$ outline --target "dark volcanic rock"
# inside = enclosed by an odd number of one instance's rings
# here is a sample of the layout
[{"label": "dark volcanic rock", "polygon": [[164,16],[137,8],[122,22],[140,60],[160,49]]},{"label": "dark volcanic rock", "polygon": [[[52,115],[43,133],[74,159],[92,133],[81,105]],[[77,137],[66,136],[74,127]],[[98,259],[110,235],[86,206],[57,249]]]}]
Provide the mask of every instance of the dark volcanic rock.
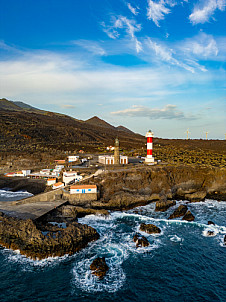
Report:
[{"label": "dark volcanic rock", "polygon": [[187,211],[187,206],[185,205],[181,205],[176,209],[175,210],[170,216],[169,219],[172,219],[180,217],[185,215]]},{"label": "dark volcanic rock", "polygon": [[170,207],[176,205],[176,201],[170,200],[166,200],[168,201],[157,201],[156,204],[155,211],[165,211]]},{"label": "dark volcanic rock", "polygon": [[215,225],[215,223],[211,221],[208,221],[208,225]]},{"label": "dark volcanic rock", "polygon": [[105,258],[106,257],[99,257],[97,258],[91,263],[90,268],[92,270],[92,274],[96,275],[100,279],[102,279],[106,274],[109,269],[109,268],[106,263]]},{"label": "dark volcanic rock", "polygon": [[137,249],[139,247],[146,247],[150,245],[150,244],[146,237],[141,235],[142,234],[136,233],[133,238],[133,240],[136,244]]},{"label": "dark volcanic rock", "polygon": [[189,211],[188,210],[182,219],[183,220],[190,221],[194,221],[195,218],[193,214]]},{"label": "dark volcanic rock", "polygon": [[226,234],[224,237],[224,243],[226,246]]},{"label": "dark volcanic rock", "polygon": [[32,220],[21,220],[3,215],[0,215],[0,244],[5,247],[15,250],[19,249],[20,253],[33,259],[43,259],[52,256],[62,256],[66,254],[73,254],[86,246],[91,241],[99,239],[99,235],[95,229],[86,225],[80,224],[76,222],[71,223],[68,227],[64,229],[55,227],[54,229],[46,226],[45,231],[48,231],[45,236]]},{"label": "dark volcanic rock", "polygon": [[207,233],[208,236],[215,236],[215,235],[214,231],[209,230]]},{"label": "dark volcanic rock", "polygon": [[161,229],[156,226],[152,224],[148,224],[142,223],[140,226],[140,230],[145,232],[149,234],[153,234],[154,233],[156,234],[161,233]]}]

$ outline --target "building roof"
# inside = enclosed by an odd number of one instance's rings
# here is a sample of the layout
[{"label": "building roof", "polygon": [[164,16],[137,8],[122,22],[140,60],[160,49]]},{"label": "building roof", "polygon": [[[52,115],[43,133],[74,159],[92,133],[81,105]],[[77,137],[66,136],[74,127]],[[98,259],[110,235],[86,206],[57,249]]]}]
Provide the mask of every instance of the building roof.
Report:
[{"label": "building roof", "polygon": [[86,189],[97,188],[97,186],[95,185],[73,185],[69,188],[72,189]]},{"label": "building roof", "polygon": [[51,178],[47,179],[47,181],[57,180],[55,179],[57,178]]},{"label": "building roof", "polygon": [[59,183],[55,183],[53,186],[57,187],[63,185],[65,185],[61,182],[57,182]]}]

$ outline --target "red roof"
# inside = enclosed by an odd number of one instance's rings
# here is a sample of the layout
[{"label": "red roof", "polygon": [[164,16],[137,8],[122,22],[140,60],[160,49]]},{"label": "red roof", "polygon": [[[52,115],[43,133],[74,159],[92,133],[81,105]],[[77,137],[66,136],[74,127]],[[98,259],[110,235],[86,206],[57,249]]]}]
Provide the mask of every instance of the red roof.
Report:
[{"label": "red roof", "polygon": [[55,183],[53,186],[57,187],[63,185],[65,185],[61,182],[57,182],[59,183]]},{"label": "red roof", "polygon": [[97,186],[95,185],[74,185],[69,188],[74,189],[86,189],[97,188]]}]

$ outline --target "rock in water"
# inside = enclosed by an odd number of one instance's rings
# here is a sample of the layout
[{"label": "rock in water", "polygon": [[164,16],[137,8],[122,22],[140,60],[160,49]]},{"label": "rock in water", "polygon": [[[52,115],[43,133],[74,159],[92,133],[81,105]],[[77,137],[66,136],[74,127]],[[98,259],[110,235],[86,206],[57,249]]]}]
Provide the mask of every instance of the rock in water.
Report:
[{"label": "rock in water", "polygon": [[183,220],[190,221],[194,221],[195,218],[193,214],[189,211],[188,210],[182,219]]},{"label": "rock in water", "polygon": [[106,263],[105,258],[106,257],[99,257],[95,259],[94,260],[91,264],[90,267],[91,271],[92,269],[92,274],[93,274],[100,278],[98,279],[103,279],[103,278],[106,274],[109,269],[109,268]]},{"label": "rock in water", "polygon": [[176,201],[170,200],[166,200],[168,201],[157,201],[156,204],[155,211],[165,211],[170,207],[176,205]]},{"label": "rock in water", "polygon": [[136,233],[133,238],[133,240],[136,244],[137,249],[139,247],[146,247],[150,245],[150,244],[146,237],[141,235],[142,234]]},{"label": "rock in water", "polygon": [[226,246],[226,234],[224,237],[224,243]]},{"label": "rock in water", "polygon": [[208,225],[215,225],[215,223],[211,221],[208,221]]},{"label": "rock in water", "polygon": [[139,237],[136,243],[136,247],[138,248],[139,247],[148,247],[150,245],[149,242],[146,237],[142,236],[140,239]]},{"label": "rock in water", "polygon": [[161,229],[156,226],[152,224],[148,224],[142,223],[140,226],[140,230],[145,232],[149,234],[153,234],[154,233],[156,234],[161,233]]},{"label": "rock in water", "polygon": [[215,236],[215,235],[214,231],[209,230],[207,233],[208,236]]},{"label": "rock in water", "polygon": [[168,219],[172,219],[180,217],[185,215],[187,211],[187,206],[185,205],[180,205],[169,217]]}]

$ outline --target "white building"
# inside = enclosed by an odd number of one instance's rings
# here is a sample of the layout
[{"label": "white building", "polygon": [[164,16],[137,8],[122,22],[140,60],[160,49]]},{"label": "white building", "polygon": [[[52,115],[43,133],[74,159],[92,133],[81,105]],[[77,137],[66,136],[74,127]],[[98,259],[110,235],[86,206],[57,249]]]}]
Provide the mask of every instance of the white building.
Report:
[{"label": "white building", "polygon": [[47,186],[50,186],[55,184],[56,182],[56,178],[50,178],[48,179],[47,180]]},{"label": "white building", "polygon": [[77,172],[73,171],[69,171],[67,172],[63,172],[63,181],[65,184],[66,185],[72,181],[77,182],[81,181],[83,177],[79,175],[77,175]]},{"label": "white building", "polygon": [[27,175],[31,174],[31,170],[22,170],[23,177],[24,176],[29,176]]},{"label": "white building", "polygon": [[41,171],[40,169],[40,174],[43,175],[50,175],[50,169],[42,169]]},{"label": "white building", "polygon": [[58,183],[53,184],[52,188],[55,189],[59,189],[64,187],[64,184],[62,182],[58,182]]},{"label": "white building", "polygon": [[78,160],[79,158],[79,156],[69,156],[67,157],[68,159],[69,164],[70,162],[74,162]]},{"label": "white building", "polygon": [[93,193],[97,193],[97,186],[95,185],[74,185],[70,187],[70,194],[80,194]]},{"label": "white building", "polygon": [[[109,165],[113,165],[115,160],[113,155],[111,156],[106,155],[102,155],[98,157],[98,162],[104,164]],[[129,157],[125,156],[120,155],[120,164],[128,164],[128,158]]]}]

